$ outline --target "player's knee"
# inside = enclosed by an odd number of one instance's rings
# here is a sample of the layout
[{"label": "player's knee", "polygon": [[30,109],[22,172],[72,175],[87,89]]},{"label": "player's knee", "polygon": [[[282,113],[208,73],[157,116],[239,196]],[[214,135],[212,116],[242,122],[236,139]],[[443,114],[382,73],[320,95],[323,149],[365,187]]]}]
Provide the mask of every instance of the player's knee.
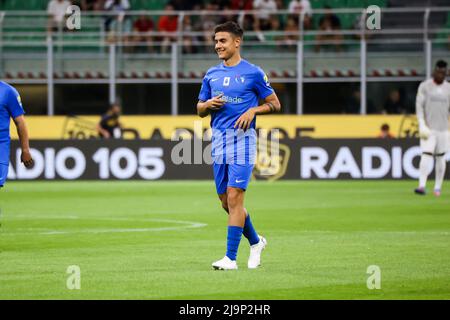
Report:
[{"label": "player's knee", "polygon": [[237,189],[231,188],[227,193],[227,203],[229,208],[234,208],[240,205],[242,205],[241,200],[242,199],[241,192],[243,192]]}]

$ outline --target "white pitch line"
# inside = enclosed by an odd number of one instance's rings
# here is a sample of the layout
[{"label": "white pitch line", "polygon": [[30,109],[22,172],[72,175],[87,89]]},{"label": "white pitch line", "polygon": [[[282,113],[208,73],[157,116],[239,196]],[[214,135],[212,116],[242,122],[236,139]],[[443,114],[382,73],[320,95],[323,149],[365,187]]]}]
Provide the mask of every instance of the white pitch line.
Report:
[{"label": "white pitch line", "polygon": [[[176,224],[180,224],[183,226],[153,228],[134,228],[100,229],[102,228],[94,229],[88,229],[73,231],[62,231],[52,230],[44,232],[37,232],[37,234],[44,235],[74,234],[87,233],[93,234],[110,233],[144,232],[153,232],[168,231],[188,229],[201,228],[207,226],[207,224],[203,223],[188,221],[164,219],[143,219],[121,218],[93,217],[82,218],[74,216],[46,216],[36,217],[22,216],[24,217],[15,216],[15,219],[10,220],[17,220],[29,218],[36,220],[54,219],[61,220],[92,220],[115,221],[151,222],[159,222]],[[29,234],[34,232],[23,232],[1,233],[0,231],[0,235]]]}]

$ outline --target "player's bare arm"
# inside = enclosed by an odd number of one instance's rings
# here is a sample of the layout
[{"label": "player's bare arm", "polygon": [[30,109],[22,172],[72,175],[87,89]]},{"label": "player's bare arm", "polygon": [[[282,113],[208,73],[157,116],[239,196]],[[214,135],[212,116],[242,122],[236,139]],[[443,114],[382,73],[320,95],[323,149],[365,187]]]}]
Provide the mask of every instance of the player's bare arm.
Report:
[{"label": "player's bare arm", "polygon": [[22,115],[15,118],[14,117],[14,122],[16,126],[20,142],[22,154],[21,155],[21,160],[27,168],[32,166],[33,164],[33,160],[30,152],[29,141],[28,132],[25,120],[25,117]]},{"label": "player's bare arm", "polygon": [[238,120],[236,121],[235,128],[246,130],[249,128],[253,120],[256,115],[262,115],[267,114],[276,113],[281,111],[281,105],[277,96],[275,92],[264,99],[264,104],[256,107],[251,108],[246,112],[240,116]]},{"label": "player's bare arm", "polygon": [[223,94],[221,94],[217,96],[210,99],[206,101],[202,101],[200,100],[197,104],[197,112],[199,116],[203,118],[204,117],[208,116],[210,113],[210,111],[216,111],[223,107],[225,103],[225,102],[222,98]]}]

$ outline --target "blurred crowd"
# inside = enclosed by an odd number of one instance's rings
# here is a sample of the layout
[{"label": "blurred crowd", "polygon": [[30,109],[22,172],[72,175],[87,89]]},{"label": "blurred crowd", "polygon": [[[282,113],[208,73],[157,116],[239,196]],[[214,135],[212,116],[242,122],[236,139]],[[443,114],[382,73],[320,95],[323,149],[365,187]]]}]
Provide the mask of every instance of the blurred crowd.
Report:
[{"label": "blurred crowd", "polygon": [[[188,53],[199,50],[197,43],[206,42],[206,46],[212,45],[211,31],[215,25],[229,20],[233,20],[241,24],[246,31],[253,31],[256,35],[254,40],[261,41],[272,40],[281,42],[287,45],[294,44],[298,41],[299,21],[299,15],[303,16],[303,30],[309,30],[315,28],[329,33],[316,36],[317,41],[332,41],[335,50],[340,51],[343,37],[339,32],[334,33],[329,31],[341,30],[341,22],[338,16],[333,13],[331,8],[326,6],[327,13],[318,17],[318,21],[314,25],[313,21],[311,4],[309,0],[292,0],[288,2],[281,0],[198,0],[172,0],[167,2],[163,10],[166,14],[158,17],[145,15],[138,17],[127,16],[126,12],[133,9],[138,10],[142,8],[132,8],[129,0],[50,0],[48,7],[48,14],[54,18],[49,29],[54,29],[63,20],[67,7],[75,3],[84,11],[109,11],[115,14],[105,16],[105,29],[110,35],[110,40],[117,40],[115,30],[122,29],[122,42],[135,42],[147,44],[147,50],[151,52],[155,50],[153,45],[154,41],[163,43],[159,51],[166,52],[171,42],[178,40],[175,33],[179,28],[178,24],[177,11],[220,11],[222,15],[185,15],[182,24],[182,31],[198,32],[201,36],[183,36],[183,50]],[[235,10],[255,10],[257,14],[240,15],[230,14]],[[279,10],[288,10],[290,15],[274,15]],[[153,35],[156,31],[164,33],[162,37]],[[322,46],[316,45],[315,50],[320,51]],[[272,33],[269,31],[278,31],[278,33]]]}]

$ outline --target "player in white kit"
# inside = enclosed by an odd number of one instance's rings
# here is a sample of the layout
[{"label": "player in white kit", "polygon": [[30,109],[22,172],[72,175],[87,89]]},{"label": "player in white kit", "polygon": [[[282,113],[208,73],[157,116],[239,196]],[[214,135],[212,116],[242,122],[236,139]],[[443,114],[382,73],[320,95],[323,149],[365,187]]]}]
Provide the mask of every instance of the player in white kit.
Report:
[{"label": "player in white kit", "polygon": [[450,106],[450,83],[446,81],[447,69],[447,63],[441,60],[436,63],[433,75],[433,78],[422,82],[419,87],[416,100],[416,112],[419,125],[420,144],[422,152],[420,163],[420,172],[419,185],[415,193],[421,195],[426,195],[426,184],[428,176],[432,169],[433,157],[435,160],[435,181],[434,194],[440,197],[443,180],[445,175],[446,165],[445,154],[448,150],[448,137]]}]

